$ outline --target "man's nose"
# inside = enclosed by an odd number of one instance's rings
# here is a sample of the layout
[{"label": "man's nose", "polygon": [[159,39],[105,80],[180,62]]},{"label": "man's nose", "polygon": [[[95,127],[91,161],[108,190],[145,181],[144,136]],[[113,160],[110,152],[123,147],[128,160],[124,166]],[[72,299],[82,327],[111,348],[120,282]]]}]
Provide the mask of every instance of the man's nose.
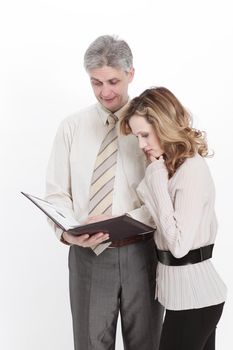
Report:
[{"label": "man's nose", "polygon": [[104,85],[102,86],[101,95],[102,97],[106,97],[110,96],[111,92],[111,90],[109,86],[108,85]]}]

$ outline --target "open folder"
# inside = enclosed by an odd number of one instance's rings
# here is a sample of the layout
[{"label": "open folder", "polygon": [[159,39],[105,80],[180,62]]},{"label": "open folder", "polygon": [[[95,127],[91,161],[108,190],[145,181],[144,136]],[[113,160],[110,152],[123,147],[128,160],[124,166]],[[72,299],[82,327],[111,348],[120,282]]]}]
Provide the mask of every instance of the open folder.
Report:
[{"label": "open folder", "polygon": [[104,232],[109,234],[109,241],[113,242],[117,240],[121,240],[133,236],[150,233],[156,229],[152,227],[147,225],[146,225],[141,222],[134,219],[126,214],[108,219],[103,221],[87,224],[82,225],[67,213],[59,207],[45,200],[29,194],[22,192],[21,193],[33,203],[42,211],[59,227],[63,230],[68,232],[74,235],[79,235],[87,233],[91,235],[98,232]]}]

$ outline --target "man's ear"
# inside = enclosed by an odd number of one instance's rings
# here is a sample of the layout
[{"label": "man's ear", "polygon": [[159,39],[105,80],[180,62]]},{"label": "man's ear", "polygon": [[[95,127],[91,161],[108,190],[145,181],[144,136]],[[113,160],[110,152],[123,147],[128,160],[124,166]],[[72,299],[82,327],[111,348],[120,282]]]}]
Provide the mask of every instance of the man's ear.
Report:
[{"label": "man's ear", "polygon": [[135,69],[132,67],[131,67],[128,73],[128,77],[129,81],[128,79],[129,83],[131,83],[134,77]]}]

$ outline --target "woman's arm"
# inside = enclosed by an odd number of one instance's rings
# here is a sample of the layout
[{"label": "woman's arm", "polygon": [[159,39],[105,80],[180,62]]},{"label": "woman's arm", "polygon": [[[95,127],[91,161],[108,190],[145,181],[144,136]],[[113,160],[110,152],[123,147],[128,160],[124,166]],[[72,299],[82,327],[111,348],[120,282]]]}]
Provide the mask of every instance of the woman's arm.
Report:
[{"label": "woman's arm", "polygon": [[206,165],[202,159],[190,158],[178,169],[179,173],[175,173],[172,186],[176,186],[173,190],[174,198],[172,199],[169,193],[168,186],[168,173],[165,165],[163,159],[156,160],[149,165],[147,169],[145,178],[149,196],[147,198],[149,206],[153,212],[151,214],[153,216],[157,215],[162,233],[167,242],[169,249],[174,256],[179,258],[187,254],[190,249],[192,249],[194,239],[198,231],[203,213],[203,209],[207,202],[207,195],[211,187],[212,182],[207,169]]}]

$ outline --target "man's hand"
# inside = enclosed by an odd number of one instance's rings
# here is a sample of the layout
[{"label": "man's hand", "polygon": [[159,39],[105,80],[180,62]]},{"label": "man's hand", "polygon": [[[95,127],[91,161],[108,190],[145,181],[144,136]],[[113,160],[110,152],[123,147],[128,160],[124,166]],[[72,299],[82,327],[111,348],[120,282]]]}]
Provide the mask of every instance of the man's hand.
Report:
[{"label": "man's hand", "polygon": [[101,215],[95,216],[91,216],[87,218],[86,223],[89,224],[87,223],[91,223],[107,220],[113,218],[114,216],[102,214]]},{"label": "man's hand", "polygon": [[83,247],[92,247],[104,242],[105,241],[109,239],[109,235],[105,233],[101,232],[99,232],[90,236],[91,235],[86,234],[75,236],[69,233],[65,232],[63,232],[63,237],[66,242],[72,245],[77,245]]},{"label": "man's hand", "polygon": [[[64,240],[68,243],[74,245],[82,246],[83,247],[92,247],[104,242],[105,241],[109,239],[109,234],[101,232],[91,235],[85,234],[77,236],[64,232],[63,235]],[[114,216],[104,215],[101,215],[90,217],[86,220],[85,224],[97,222],[109,219],[110,219]]]}]

